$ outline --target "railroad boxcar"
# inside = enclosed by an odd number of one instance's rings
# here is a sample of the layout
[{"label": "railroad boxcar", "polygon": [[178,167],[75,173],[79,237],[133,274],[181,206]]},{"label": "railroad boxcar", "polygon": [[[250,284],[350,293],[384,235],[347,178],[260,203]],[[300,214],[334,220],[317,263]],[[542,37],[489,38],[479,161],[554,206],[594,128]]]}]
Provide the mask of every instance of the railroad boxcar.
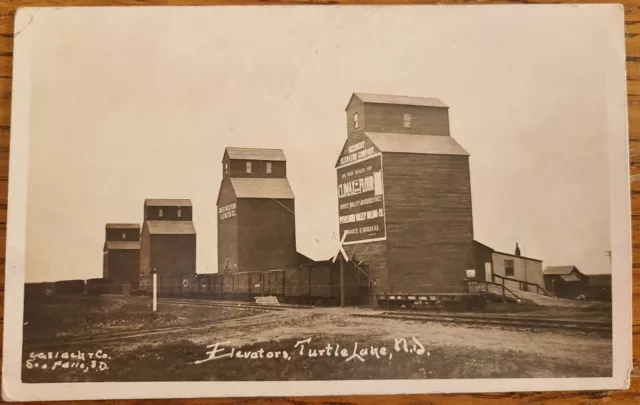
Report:
[{"label": "railroad boxcar", "polygon": [[95,278],[86,280],[86,290],[87,294],[95,295],[106,294],[110,293],[113,289],[111,285],[109,284],[109,280],[102,278]]},{"label": "railroad boxcar", "polygon": [[[309,266],[309,281],[310,287],[309,296],[312,303],[328,305],[340,305],[340,267],[339,263],[323,262],[319,262]],[[344,269],[345,299],[345,304],[353,304],[357,303],[358,295],[358,278],[354,266],[347,264]]]},{"label": "railroad boxcar", "polygon": [[[158,295],[171,295],[171,275],[167,274],[157,274],[157,289]],[[147,294],[153,294],[153,276],[150,281],[147,285]]]},{"label": "railroad boxcar", "polygon": [[310,296],[309,271],[309,266],[296,266],[284,270],[285,276],[284,300],[287,302],[304,303],[308,302]]},{"label": "railroad boxcar", "polygon": [[211,290],[211,274],[202,274],[197,276],[197,281],[196,286],[197,292],[197,296],[202,298],[206,297],[210,297],[212,295]]},{"label": "railroad boxcar", "polygon": [[197,293],[197,289],[198,285],[197,275],[193,274],[186,274],[181,276],[181,284],[180,295],[186,297],[191,296]]},{"label": "railroad boxcar", "polygon": [[55,282],[54,287],[56,294],[81,294],[85,292],[85,280],[79,280],[67,280]]},{"label": "railroad boxcar", "polygon": [[269,281],[269,294],[273,296],[280,297],[284,297],[285,291],[285,270],[273,270],[265,272],[265,273]]},{"label": "railroad boxcar", "polygon": [[25,299],[38,299],[44,297],[53,295],[55,292],[55,287],[54,283],[50,282],[43,282],[39,283],[25,283]]},{"label": "railroad boxcar", "polygon": [[181,295],[182,291],[182,279],[181,275],[177,274],[172,274],[168,276],[168,291],[169,295],[176,296],[177,296]]},{"label": "railroad boxcar", "polygon": [[264,295],[265,291],[264,290],[264,285],[263,281],[264,277],[262,272],[249,272],[249,293],[252,297]]},{"label": "railroad boxcar", "polygon": [[219,298],[222,296],[223,278],[223,274],[216,273],[211,275],[211,288],[213,296]]},{"label": "railroad boxcar", "polygon": [[222,296],[227,299],[229,299],[233,298],[234,292],[234,275],[230,273],[227,273],[222,275]]},{"label": "railroad boxcar", "polygon": [[270,277],[268,272],[262,272],[263,294],[264,295],[270,295]]},{"label": "railroad boxcar", "polygon": [[234,283],[233,287],[233,291],[236,297],[240,299],[244,299],[248,298],[249,292],[249,273],[243,272],[239,273],[234,273],[233,278],[234,276],[233,283]]}]

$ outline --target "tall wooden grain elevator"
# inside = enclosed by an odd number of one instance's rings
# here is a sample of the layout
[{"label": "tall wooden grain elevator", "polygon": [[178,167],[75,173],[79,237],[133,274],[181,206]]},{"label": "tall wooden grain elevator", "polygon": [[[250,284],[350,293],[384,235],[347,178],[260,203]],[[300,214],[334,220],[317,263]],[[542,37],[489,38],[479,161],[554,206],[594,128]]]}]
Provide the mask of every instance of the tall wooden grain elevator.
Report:
[{"label": "tall wooden grain elevator", "polygon": [[469,155],[450,135],[448,107],[438,99],[371,94],[354,93],[346,107],[347,125],[347,137],[336,165],[338,186],[339,224],[340,235],[346,232],[345,248],[350,256],[355,256],[356,260],[369,262],[368,271],[375,282],[371,292],[448,292],[463,291],[465,287],[462,283],[466,270],[474,268],[474,246],[469,161]]},{"label": "tall wooden grain elevator", "polygon": [[305,259],[296,249],[294,194],[287,179],[286,157],[281,149],[234,148],[227,147],[222,160],[223,176],[217,201],[218,215],[218,272],[236,272],[259,271],[283,268],[296,265]]}]

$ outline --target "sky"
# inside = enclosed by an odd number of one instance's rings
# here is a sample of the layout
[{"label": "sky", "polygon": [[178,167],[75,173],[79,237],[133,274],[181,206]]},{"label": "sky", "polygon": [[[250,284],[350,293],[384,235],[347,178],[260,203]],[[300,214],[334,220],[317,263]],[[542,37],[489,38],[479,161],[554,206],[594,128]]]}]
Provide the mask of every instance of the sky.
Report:
[{"label": "sky", "polygon": [[30,87],[14,91],[30,91],[26,250],[26,282],[101,277],[105,222],[142,222],[144,198],[190,198],[194,205],[194,222],[197,232],[197,272],[217,272],[216,200],[222,176],[221,160],[226,146],[283,149],[288,161],[288,177],[296,198],[296,231],[298,251],[318,260],[333,256],[338,225],[335,163],[346,137],[345,107],[353,91],[438,98],[449,106],[451,135],[469,152],[475,239],[500,251],[512,252],[518,241],[523,255],[543,260],[543,266],[573,264],[585,273],[610,273],[609,184],[607,137],[612,123],[606,109],[607,76],[622,71],[610,46],[615,30],[597,7],[272,7],[168,8],[63,8],[38,10],[18,44],[30,40]]}]

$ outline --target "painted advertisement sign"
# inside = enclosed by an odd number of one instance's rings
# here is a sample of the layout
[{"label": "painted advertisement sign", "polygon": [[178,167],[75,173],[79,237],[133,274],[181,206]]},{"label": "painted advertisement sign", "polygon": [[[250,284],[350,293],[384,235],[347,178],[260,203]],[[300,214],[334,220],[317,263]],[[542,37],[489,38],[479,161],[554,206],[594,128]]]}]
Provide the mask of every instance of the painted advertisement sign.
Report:
[{"label": "painted advertisement sign", "polygon": [[219,217],[221,221],[222,220],[232,217],[236,216],[236,203],[234,203],[218,208],[219,213]]},{"label": "painted advertisement sign", "polygon": [[344,245],[384,240],[386,236],[384,196],[382,180],[382,156],[372,146],[368,146],[366,142],[362,141],[354,144],[346,148],[337,168],[338,184],[339,218],[339,225],[340,235],[347,233]]}]

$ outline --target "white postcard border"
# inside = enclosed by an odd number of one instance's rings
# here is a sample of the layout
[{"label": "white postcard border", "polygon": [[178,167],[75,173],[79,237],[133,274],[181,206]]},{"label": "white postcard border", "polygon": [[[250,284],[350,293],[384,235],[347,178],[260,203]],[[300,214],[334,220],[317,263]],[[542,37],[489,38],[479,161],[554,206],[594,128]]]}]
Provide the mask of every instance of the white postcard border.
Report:
[{"label": "white postcard border", "polygon": [[[10,171],[6,261],[3,378],[3,398],[8,401],[114,399],[131,398],[165,398],[345,395],[445,393],[626,389],[629,385],[629,376],[632,366],[631,322],[632,318],[631,271],[631,240],[628,130],[626,100],[624,24],[624,11],[621,5],[503,5],[479,7],[601,7],[602,17],[617,22],[614,29],[602,34],[611,36],[612,52],[620,60],[605,73],[608,86],[607,109],[610,119],[608,123],[611,195],[610,199],[612,244],[613,324],[613,377],[604,378],[462,379],[434,380],[386,380],[230,382],[158,382],[25,384],[21,382],[23,301],[24,295],[25,242],[28,168],[30,81],[30,46],[28,26],[40,8],[22,8],[16,15],[15,41],[19,46],[14,54]],[[390,7],[474,7],[470,6],[385,6]],[[350,6],[355,7],[381,7],[377,6]]]}]

